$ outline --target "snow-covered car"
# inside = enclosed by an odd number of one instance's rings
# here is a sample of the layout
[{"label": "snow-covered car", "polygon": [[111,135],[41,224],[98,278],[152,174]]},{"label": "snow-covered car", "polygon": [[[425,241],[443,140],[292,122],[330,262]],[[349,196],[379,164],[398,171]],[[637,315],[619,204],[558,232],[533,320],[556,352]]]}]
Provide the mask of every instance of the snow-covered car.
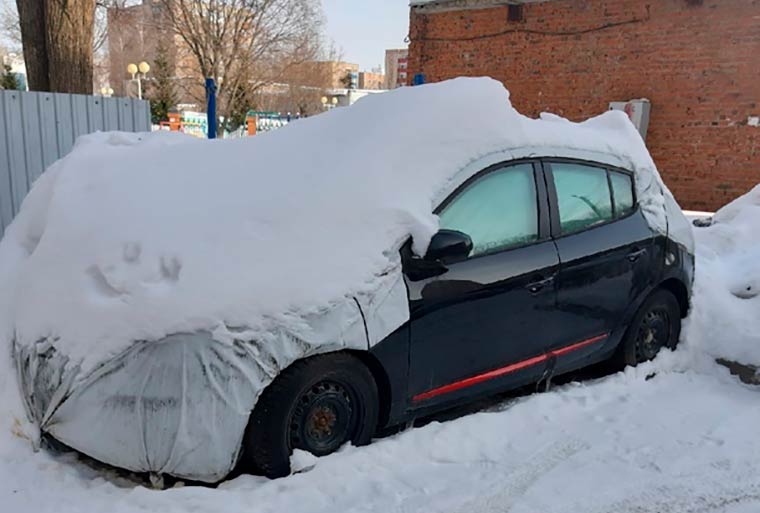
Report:
[{"label": "snow-covered car", "polygon": [[211,142],[164,134],[96,134],[80,139],[72,153],[52,166],[35,185],[0,245],[0,336],[12,347],[27,413],[44,434],[103,462],[132,470],[215,483],[237,466],[273,477],[287,474],[294,448],[325,456],[349,442],[366,445],[377,430],[481,396],[536,382],[610,358],[629,365],[653,358],[662,347],[674,347],[688,306],[693,276],[693,241],[690,225],[665,187],[634,125],[620,112],[610,112],[578,124],[548,114],[532,120],[514,111],[503,85],[488,79],[461,79],[368,97],[351,107],[297,122],[279,131],[249,139]]}]

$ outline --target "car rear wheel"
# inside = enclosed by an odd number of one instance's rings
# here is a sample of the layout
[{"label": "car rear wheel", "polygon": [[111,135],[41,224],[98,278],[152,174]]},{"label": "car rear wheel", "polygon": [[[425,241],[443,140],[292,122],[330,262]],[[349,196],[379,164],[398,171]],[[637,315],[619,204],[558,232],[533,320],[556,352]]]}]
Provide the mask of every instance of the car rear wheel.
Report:
[{"label": "car rear wheel", "polygon": [[378,418],[378,393],[376,384],[370,371],[359,359],[349,354],[341,353],[317,356],[296,362],[280,374],[262,394],[251,416],[244,440],[243,469],[272,478],[283,477],[290,473],[290,456],[294,449],[305,450],[317,456],[324,456],[334,452],[348,441],[358,446],[368,444],[377,426]]},{"label": "car rear wheel", "polygon": [[672,293],[663,289],[658,289],[644,303],[634,317],[626,333],[620,356],[624,365],[634,365],[654,359],[663,348],[675,349],[680,336],[681,326],[681,313],[679,303]]}]

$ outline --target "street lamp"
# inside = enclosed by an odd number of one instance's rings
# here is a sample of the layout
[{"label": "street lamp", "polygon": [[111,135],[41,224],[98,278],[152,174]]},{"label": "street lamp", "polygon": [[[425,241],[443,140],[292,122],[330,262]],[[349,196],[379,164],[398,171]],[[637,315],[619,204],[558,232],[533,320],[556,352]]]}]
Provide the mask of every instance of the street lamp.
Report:
[{"label": "street lamp", "polygon": [[150,68],[149,63],[143,61],[138,64],[129,63],[127,67],[127,72],[131,74],[132,80],[137,82],[138,92],[138,98],[142,100],[142,92],[141,79],[149,72]]},{"label": "street lamp", "polygon": [[113,95],[114,91],[111,87],[102,87],[100,91],[102,96],[106,97],[110,97]]},{"label": "street lamp", "polygon": [[332,97],[332,98],[328,100],[329,99],[325,96],[321,97],[321,102],[323,106],[326,110],[328,110],[337,106],[338,102],[338,98],[336,97]]}]

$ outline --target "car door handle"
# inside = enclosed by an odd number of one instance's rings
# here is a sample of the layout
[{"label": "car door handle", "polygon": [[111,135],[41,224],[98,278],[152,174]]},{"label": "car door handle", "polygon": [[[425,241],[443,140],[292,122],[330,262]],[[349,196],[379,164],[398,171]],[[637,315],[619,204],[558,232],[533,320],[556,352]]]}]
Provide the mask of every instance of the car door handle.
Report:
[{"label": "car door handle", "polygon": [[538,293],[545,288],[553,284],[554,280],[554,276],[547,278],[528,284],[526,288],[530,293],[534,294]]},{"label": "car door handle", "polygon": [[632,263],[637,261],[638,260],[647,253],[647,249],[639,249],[641,250],[636,250],[631,252],[627,255],[627,259]]}]

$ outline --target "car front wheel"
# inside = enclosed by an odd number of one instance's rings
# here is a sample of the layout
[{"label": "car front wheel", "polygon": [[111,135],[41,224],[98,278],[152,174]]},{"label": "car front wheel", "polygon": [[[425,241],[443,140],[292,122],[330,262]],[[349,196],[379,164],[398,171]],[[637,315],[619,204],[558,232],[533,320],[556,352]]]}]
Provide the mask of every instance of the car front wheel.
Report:
[{"label": "car front wheel", "polygon": [[622,363],[626,365],[634,365],[651,360],[664,348],[675,349],[680,336],[681,326],[681,315],[679,303],[672,293],[664,289],[658,289],[644,303],[634,317],[626,333],[621,355]]},{"label": "car front wheel", "polygon": [[262,394],[251,416],[244,440],[243,465],[246,470],[272,478],[283,477],[290,473],[290,456],[295,449],[305,450],[317,456],[324,456],[334,452],[347,442],[360,446],[370,442],[378,423],[378,393],[376,384],[370,371],[359,359],[349,354],[337,353],[308,358],[295,363],[282,372]]}]

